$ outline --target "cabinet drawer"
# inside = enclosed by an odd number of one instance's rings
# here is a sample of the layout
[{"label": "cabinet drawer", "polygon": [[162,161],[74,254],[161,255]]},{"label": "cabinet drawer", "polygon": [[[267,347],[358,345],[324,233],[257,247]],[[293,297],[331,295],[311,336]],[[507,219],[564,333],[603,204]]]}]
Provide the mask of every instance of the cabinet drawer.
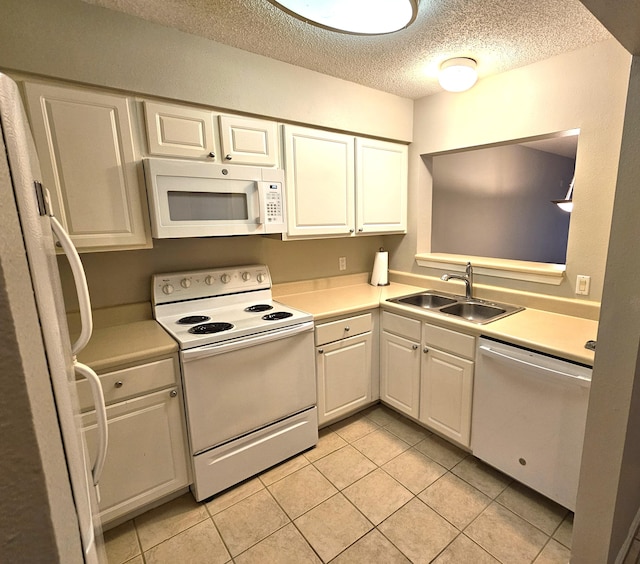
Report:
[{"label": "cabinet drawer", "polygon": [[[176,384],[176,373],[173,358],[161,360],[108,373],[99,376],[103,389],[105,401],[107,405],[156,390]],[[85,378],[76,382],[81,412],[94,409],[93,398],[89,383]]]},{"label": "cabinet drawer", "polygon": [[326,323],[316,326],[315,333],[316,345],[320,345],[367,332],[371,330],[372,326],[372,315],[369,313],[342,319],[337,321]]},{"label": "cabinet drawer", "polygon": [[451,352],[473,360],[475,353],[475,337],[433,325],[424,324],[424,343],[428,346],[432,346],[436,348]]},{"label": "cabinet drawer", "polygon": [[382,313],[382,330],[419,342],[421,337],[421,322],[417,320],[384,311]]}]

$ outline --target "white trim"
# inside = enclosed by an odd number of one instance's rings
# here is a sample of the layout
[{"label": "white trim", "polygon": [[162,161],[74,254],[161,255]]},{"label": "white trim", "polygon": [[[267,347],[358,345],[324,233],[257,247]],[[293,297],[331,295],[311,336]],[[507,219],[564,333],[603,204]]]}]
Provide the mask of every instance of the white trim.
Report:
[{"label": "white trim", "polygon": [[467,262],[471,262],[476,274],[554,285],[560,285],[565,275],[566,265],[481,257],[448,254],[442,253],[421,253],[414,255],[418,265],[424,267],[457,271],[463,271]]}]

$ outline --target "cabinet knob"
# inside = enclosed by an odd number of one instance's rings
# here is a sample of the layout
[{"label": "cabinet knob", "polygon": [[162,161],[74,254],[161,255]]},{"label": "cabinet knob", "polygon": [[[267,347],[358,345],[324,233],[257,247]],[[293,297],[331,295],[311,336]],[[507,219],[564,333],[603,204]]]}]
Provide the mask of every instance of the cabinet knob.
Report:
[{"label": "cabinet knob", "polygon": [[170,394],[169,394],[172,398],[177,396],[177,390],[171,390]]},{"label": "cabinet knob", "polygon": [[353,228],[349,230],[350,233],[354,233],[354,229]]},{"label": "cabinet knob", "polygon": [[424,347],[423,350],[424,353],[428,353],[429,351],[428,347]]},{"label": "cabinet knob", "polygon": [[349,330],[350,332],[350,327],[348,326],[347,325],[344,329],[344,331],[348,332]]},{"label": "cabinet knob", "polygon": [[359,228],[358,231],[359,232],[363,232],[363,228]]},{"label": "cabinet knob", "polygon": [[225,157],[225,160],[230,161],[232,160],[232,156],[229,154],[228,153]]},{"label": "cabinet knob", "polygon": [[117,388],[121,388],[123,386],[123,382],[119,380],[115,382],[114,386]]},{"label": "cabinet knob", "polygon": [[325,353],[324,352],[324,349],[320,348],[322,349],[318,349],[318,353],[321,354]]},{"label": "cabinet knob", "polygon": [[413,344],[412,347],[413,350],[417,350],[419,348],[417,344]]},{"label": "cabinet knob", "polygon": [[216,156],[214,152],[210,152],[208,155],[208,157],[213,158],[217,157]]}]

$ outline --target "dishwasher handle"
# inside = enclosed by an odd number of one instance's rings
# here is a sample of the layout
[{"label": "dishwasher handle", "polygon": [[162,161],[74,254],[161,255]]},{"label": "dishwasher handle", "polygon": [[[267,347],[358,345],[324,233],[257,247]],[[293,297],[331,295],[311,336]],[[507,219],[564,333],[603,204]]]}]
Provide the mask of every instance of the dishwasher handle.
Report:
[{"label": "dishwasher handle", "polygon": [[499,357],[503,360],[517,364],[524,365],[532,369],[545,372],[550,375],[563,378],[570,378],[578,385],[582,387],[590,387],[591,379],[577,374],[573,374],[540,365],[515,357],[494,349],[486,345],[480,345],[479,348],[482,354],[486,354]]}]

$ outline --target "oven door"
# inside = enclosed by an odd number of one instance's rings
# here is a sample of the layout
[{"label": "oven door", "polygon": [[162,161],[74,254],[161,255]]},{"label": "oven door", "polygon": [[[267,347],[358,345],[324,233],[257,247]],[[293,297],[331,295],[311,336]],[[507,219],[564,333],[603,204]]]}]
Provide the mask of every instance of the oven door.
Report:
[{"label": "oven door", "polygon": [[313,321],[278,330],[270,331],[238,340],[182,351],[183,379],[191,448],[194,455],[316,405],[316,385],[314,355]]}]

